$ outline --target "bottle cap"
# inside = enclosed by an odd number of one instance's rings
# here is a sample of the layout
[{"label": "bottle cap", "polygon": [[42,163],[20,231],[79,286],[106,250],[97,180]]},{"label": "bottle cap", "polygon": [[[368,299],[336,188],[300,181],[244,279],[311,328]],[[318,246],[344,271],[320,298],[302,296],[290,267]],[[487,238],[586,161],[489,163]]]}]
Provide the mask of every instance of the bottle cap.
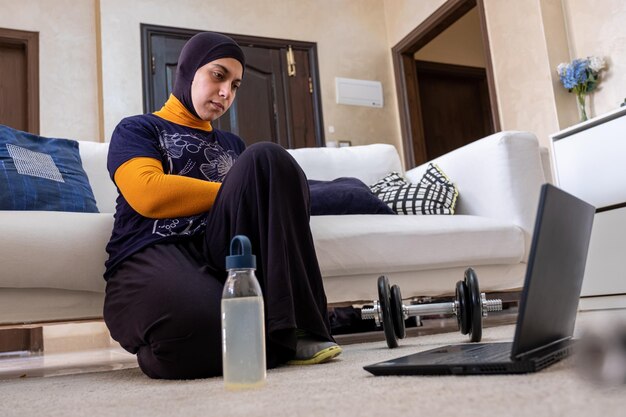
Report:
[{"label": "bottle cap", "polygon": [[251,252],[251,243],[247,236],[243,235],[235,235],[231,241],[230,248],[230,256],[226,256],[226,269],[238,269],[243,268],[247,269],[249,268],[256,269],[256,257]]}]

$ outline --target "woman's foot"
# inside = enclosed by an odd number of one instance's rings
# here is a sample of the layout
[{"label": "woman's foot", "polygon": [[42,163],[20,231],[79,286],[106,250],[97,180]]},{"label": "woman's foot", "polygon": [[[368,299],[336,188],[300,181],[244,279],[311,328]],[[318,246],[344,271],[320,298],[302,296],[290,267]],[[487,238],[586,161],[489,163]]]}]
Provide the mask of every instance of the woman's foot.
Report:
[{"label": "woman's foot", "polygon": [[342,353],[342,348],[334,342],[326,341],[321,341],[308,337],[302,337],[297,340],[296,353],[293,359],[287,362],[290,365],[309,365],[325,363],[336,357]]}]

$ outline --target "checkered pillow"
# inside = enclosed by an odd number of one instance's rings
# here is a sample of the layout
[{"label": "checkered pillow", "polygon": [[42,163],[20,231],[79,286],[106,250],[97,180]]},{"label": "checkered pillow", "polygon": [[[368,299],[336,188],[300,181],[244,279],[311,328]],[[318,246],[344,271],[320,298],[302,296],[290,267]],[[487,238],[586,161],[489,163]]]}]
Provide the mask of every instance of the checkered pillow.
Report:
[{"label": "checkered pillow", "polygon": [[393,172],[369,187],[375,194],[395,212],[399,214],[453,214],[458,194],[456,187],[441,170],[437,165],[431,163],[419,183],[415,184],[409,182],[397,173]]}]

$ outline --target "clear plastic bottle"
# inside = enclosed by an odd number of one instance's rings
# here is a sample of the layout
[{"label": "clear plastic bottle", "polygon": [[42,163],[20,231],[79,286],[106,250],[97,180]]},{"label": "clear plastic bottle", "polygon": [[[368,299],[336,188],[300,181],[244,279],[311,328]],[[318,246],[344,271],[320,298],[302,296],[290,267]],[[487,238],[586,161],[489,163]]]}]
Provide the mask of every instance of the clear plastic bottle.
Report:
[{"label": "clear plastic bottle", "polygon": [[255,275],[256,263],[256,258],[251,252],[251,245],[249,239],[242,235],[237,235],[232,239],[230,247],[230,256],[226,256],[226,268],[228,272],[228,277],[223,290],[221,305],[223,374],[226,388],[235,390],[258,387],[264,384],[266,379],[265,335],[264,316],[264,304],[260,286]]}]

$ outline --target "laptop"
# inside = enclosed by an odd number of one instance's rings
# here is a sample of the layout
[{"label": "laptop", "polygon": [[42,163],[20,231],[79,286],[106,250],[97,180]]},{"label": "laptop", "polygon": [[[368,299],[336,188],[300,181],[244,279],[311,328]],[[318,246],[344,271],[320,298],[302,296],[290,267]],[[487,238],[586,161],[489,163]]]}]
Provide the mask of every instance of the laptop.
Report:
[{"label": "laptop", "polygon": [[365,370],[375,375],[431,375],[454,374],[500,374],[536,372],[562,359],[570,354],[575,341],[572,339],[587,256],[595,210],[593,206],[550,184],[544,184],[541,189],[538,209],[520,304],[513,342],[496,343],[468,343],[445,346],[366,366]]}]

